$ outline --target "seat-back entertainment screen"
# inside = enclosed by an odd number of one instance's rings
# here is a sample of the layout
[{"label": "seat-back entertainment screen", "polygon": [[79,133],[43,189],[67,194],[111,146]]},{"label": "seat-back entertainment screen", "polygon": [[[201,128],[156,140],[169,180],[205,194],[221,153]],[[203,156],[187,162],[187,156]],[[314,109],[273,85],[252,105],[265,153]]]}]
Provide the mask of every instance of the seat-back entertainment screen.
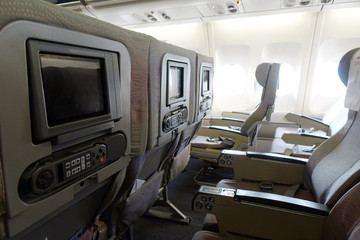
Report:
[{"label": "seat-back entertainment screen", "polygon": [[101,59],[70,56],[54,54],[40,54],[40,58],[42,78],[46,106],[47,120],[50,127],[90,117],[99,116],[108,112],[108,102],[105,94],[104,77],[104,67]]},{"label": "seat-back entertainment screen", "polygon": [[167,76],[168,74],[167,81],[167,104],[170,105],[185,100],[185,80],[186,82],[185,73],[185,68],[188,68],[187,64],[172,61],[168,61]]},{"label": "seat-back entertainment screen", "polygon": [[203,94],[210,91],[210,70],[208,69],[204,69],[203,72],[202,78],[203,76],[202,83],[202,94],[205,95]]},{"label": "seat-back entertainment screen", "polygon": [[169,70],[169,85],[168,89],[169,93],[169,100],[172,101],[173,101],[184,96],[183,85],[184,72],[184,68],[176,66],[171,66]]},{"label": "seat-back entertainment screen", "polygon": [[65,136],[64,134],[71,133],[71,136],[66,135],[66,141],[71,141],[72,139],[90,135],[111,128],[116,120],[121,118],[120,81],[119,57],[117,53],[110,51],[43,41],[33,39],[28,41],[27,45],[29,68],[29,89],[31,104],[32,132],[34,142],[38,142],[50,140],[56,138],[59,143],[59,136]]}]

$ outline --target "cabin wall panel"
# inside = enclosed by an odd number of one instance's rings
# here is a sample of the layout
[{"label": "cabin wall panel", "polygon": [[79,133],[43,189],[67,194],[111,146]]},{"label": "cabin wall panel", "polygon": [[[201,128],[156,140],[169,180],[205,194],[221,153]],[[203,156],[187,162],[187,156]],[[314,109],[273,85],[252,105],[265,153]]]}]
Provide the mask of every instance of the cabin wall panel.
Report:
[{"label": "cabin wall panel", "polygon": [[[280,62],[286,61],[294,70],[295,83],[291,92],[277,98],[277,103],[280,108],[275,107],[275,111],[298,111],[302,105],[298,103],[297,95],[304,96],[304,89],[297,87],[302,85],[306,82],[308,63],[309,65],[310,54],[304,54],[310,52],[312,44],[316,14],[312,13],[290,13],[288,14],[243,18],[232,20],[217,21],[212,23],[215,52],[215,63],[216,75],[214,85],[226,84],[222,76],[219,76],[219,69],[221,74],[223,68],[226,67],[222,58],[223,50],[225,46],[236,48],[236,46],[246,46],[251,50],[251,55],[234,56],[240,54],[235,49],[233,52],[232,62],[225,63],[231,65],[242,65],[245,70],[246,83],[235,97],[222,97],[228,93],[218,94],[214,88],[214,102],[213,115],[218,115],[224,110],[228,110],[248,112],[252,110],[260,100],[261,94],[261,90],[255,81],[255,70],[257,65],[263,61]],[[233,86],[226,86],[229,91],[233,91]],[[245,60],[246,64],[242,64]]]},{"label": "cabin wall panel", "polygon": [[314,38],[314,42],[309,70],[308,85],[304,102],[303,113],[309,115],[321,118],[329,109],[336,105],[343,106],[343,100],[346,89],[340,81],[337,74],[337,69],[338,63],[342,56],[348,51],[354,48],[360,47],[360,30],[356,27],[356,23],[360,22],[360,8],[347,8],[345,9],[340,9],[328,10],[318,13],[318,21]]},{"label": "cabin wall panel", "polygon": [[142,28],[137,28],[133,30],[135,30],[154,37],[161,41],[198,52],[198,53],[209,56],[210,55],[209,44],[209,35],[207,25],[204,23],[190,23],[188,24],[172,25],[152,27]]},{"label": "cabin wall panel", "polygon": [[342,101],[345,89],[337,79],[337,63],[345,52],[353,48],[360,47],[360,32],[356,27],[356,23],[360,22],[360,8],[348,8],[344,9],[330,9],[319,12],[304,12],[241,18],[228,20],[221,20],[204,23],[194,23],[153,27],[137,28],[136,30],[155,37],[168,43],[194,50],[202,54],[214,57],[215,72],[214,85],[214,99],[212,115],[217,117],[223,110],[250,112],[260,100],[261,90],[255,79],[254,73],[257,65],[265,61],[286,63],[291,71],[287,85],[292,87],[289,91],[280,91],[276,101],[275,113],[279,115],[291,111],[320,118],[335,104]]}]

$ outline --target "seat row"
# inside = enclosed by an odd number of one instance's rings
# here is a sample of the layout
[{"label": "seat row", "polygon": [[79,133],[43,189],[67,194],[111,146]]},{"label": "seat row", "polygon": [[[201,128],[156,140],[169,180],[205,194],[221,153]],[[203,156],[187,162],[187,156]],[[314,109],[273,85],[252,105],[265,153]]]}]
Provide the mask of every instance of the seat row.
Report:
[{"label": "seat row", "polygon": [[232,150],[223,150],[218,160],[225,166],[234,168],[236,180],[221,180],[216,187],[203,185],[192,203],[195,210],[208,213],[204,223],[203,230],[195,234],[193,240],[210,239],[359,239],[359,208],[355,206],[358,200],[360,191],[359,187],[360,153],[358,146],[359,140],[359,93],[358,60],[360,56],[360,49],[356,48],[346,53],[339,63],[339,76],[347,88],[345,100],[346,116],[340,113],[338,118],[345,122],[333,132],[330,137],[316,148],[313,154],[306,158],[293,157],[279,154]]},{"label": "seat row", "polygon": [[39,239],[45,236],[49,239],[91,239],[95,236],[120,236],[128,231],[136,220],[154,205],[166,206],[169,211],[168,217],[188,222],[188,218],[168,200],[166,185],[184,169],[189,159],[190,142],[199,128],[203,118],[211,111],[212,99],[213,59],[207,56],[162,42],[152,37],[131,31],[79,14],[44,1],[32,0],[0,0],[1,87],[0,146],[1,165],[0,178],[1,187],[0,202],[0,239]]}]

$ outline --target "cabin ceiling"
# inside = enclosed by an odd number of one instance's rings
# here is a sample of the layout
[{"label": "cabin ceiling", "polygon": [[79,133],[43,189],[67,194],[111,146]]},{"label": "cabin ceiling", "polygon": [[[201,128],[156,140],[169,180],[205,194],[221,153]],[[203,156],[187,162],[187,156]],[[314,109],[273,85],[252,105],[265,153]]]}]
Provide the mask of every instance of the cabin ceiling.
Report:
[{"label": "cabin ceiling", "polygon": [[78,1],[70,0],[46,0],[62,6],[112,23],[120,26],[139,27],[144,27],[150,25],[164,25],[176,22],[178,23],[185,22],[202,22],[247,16],[255,16],[279,13],[309,11],[317,12],[327,8],[331,8],[360,6],[360,0],[247,0],[235,1],[213,0],[209,1],[199,0],[105,0],[82,0]]}]

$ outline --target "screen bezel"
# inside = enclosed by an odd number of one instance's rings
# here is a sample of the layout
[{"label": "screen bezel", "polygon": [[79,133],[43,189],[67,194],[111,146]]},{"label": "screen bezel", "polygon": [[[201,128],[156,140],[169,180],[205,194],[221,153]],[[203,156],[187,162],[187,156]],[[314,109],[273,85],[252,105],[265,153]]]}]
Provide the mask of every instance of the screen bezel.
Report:
[{"label": "screen bezel", "polygon": [[[188,64],[174,61],[168,59],[167,64],[166,83],[166,90],[167,102],[167,106],[169,106],[177,103],[186,101],[186,92],[187,80]],[[169,88],[170,74],[170,70],[173,67],[180,68],[184,69],[183,70],[182,78],[183,76],[182,83],[182,97],[181,97],[174,99],[170,99],[170,93],[169,95],[170,90]]]},{"label": "screen bezel", "polygon": [[[29,70],[29,87],[32,128],[32,138],[35,143],[45,141],[63,134],[108,122],[114,121],[120,118],[121,114],[121,105],[116,103],[120,90],[119,67],[119,57],[117,53],[95,49],[57,43],[33,39],[27,40],[27,51]],[[39,54],[44,53],[59,55],[67,55],[77,57],[93,58],[100,59],[104,68],[103,74],[103,87],[106,104],[108,107],[107,112],[99,116],[91,117],[86,118],[53,126],[49,126],[46,111],[46,106],[42,81],[41,64]]]},{"label": "screen bezel", "polygon": [[[201,91],[201,95],[204,97],[211,96],[213,89],[212,90],[213,82],[213,71],[211,66],[208,65],[210,64],[202,64],[201,66],[200,73],[200,77]],[[204,75],[204,71],[208,71],[209,73],[208,91],[204,91],[204,83],[203,79]]]}]

